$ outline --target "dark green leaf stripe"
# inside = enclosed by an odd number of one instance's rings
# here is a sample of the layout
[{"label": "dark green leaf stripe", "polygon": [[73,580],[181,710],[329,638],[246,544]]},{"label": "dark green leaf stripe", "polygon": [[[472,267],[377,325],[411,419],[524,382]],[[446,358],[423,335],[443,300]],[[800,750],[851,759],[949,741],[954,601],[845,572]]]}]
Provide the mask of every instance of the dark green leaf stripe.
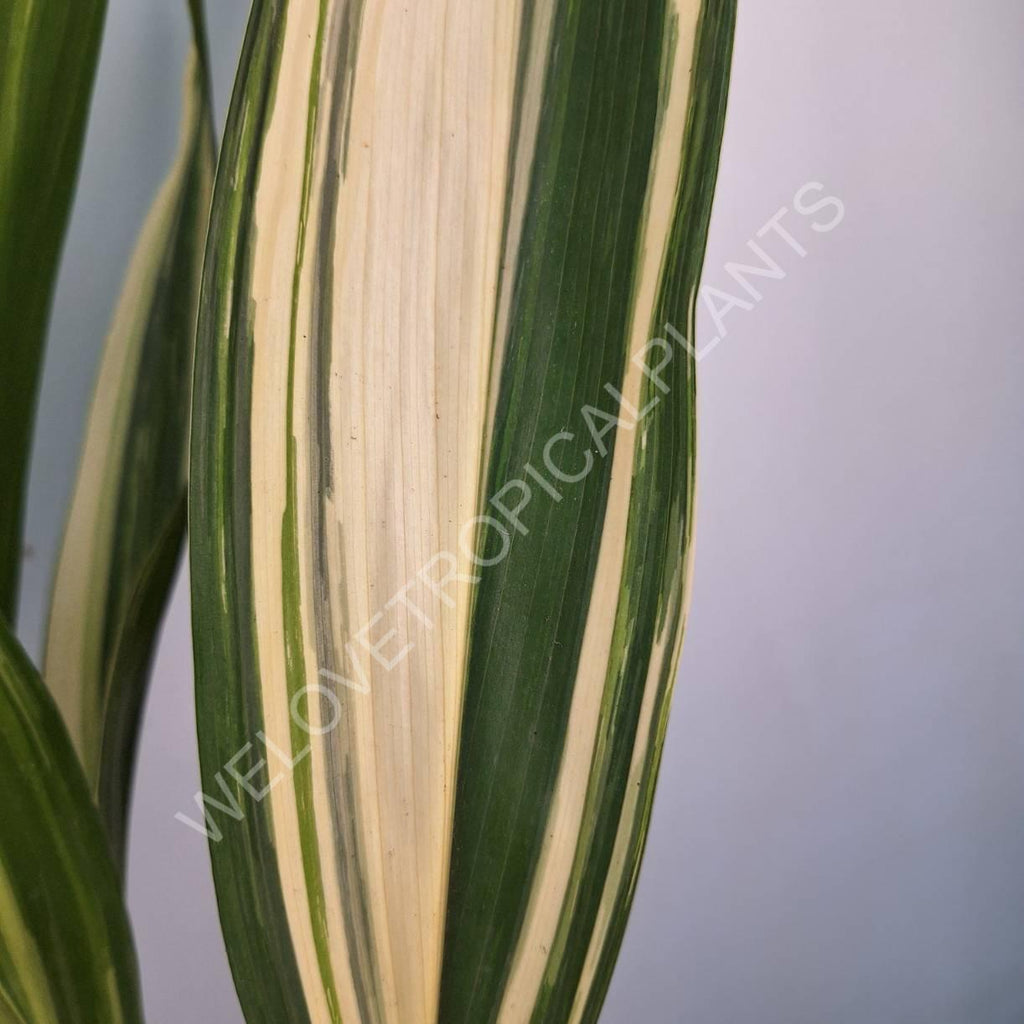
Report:
[{"label": "dark green leaf stripe", "polygon": [[175,163],[156,200],[140,236],[104,351],[55,582],[48,630],[45,678],[59,703],[95,793],[117,858],[123,859],[134,750],[155,639],[184,536],[192,362],[199,288],[215,161],[203,15],[198,1],[191,2],[195,40],[186,77],[181,139]]},{"label": "dark green leaf stripe", "polygon": [[[660,403],[651,415],[643,447],[636,452],[629,517],[631,524],[615,633],[628,641],[616,646],[605,687],[600,728],[605,754],[592,767],[587,800],[586,826],[578,842],[571,901],[567,901],[560,924],[559,956],[552,956],[533,1020],[568,1020],[575,1004],[583,1021],[596,1021],[621,941],[648,824],[682,632],[692,534],[695,433],[695,363],[688,357],[674,358],[659,377],[675,399]],[[690,108],[679,200],[651,337],[666,324],[686,324],[685,338],[694,338],[695,308],[724,121],[727,75],[708,74],[705,69],[729,68],[735,9],[727,2],[705,6],[697,32],[695,84]],[[645,379],[641,406],[660,397],[653,383]]]},{"label": "dark green leaf stripe", "polygon": [[14,619],[22,546],[22,519],[32,427],[48,312],[76,177],[106,6],[105,0],[42,3],[35,0],[5,0],[0,7],[0,340],[0,479],[4,481],[0,499],[0,615]]},{"label": "dark green leaf stripe", "polygon": [[[488,493],[494,495],[527,464],[543,466],[543,445],[562,430],[575,433],[559,456],[573,472],[598,454],[577,417],[588,404],[619,414],[602,389],[607,382],[620,388],[626,364],[644,205],[659,108],[665,11],[664,0],[630,5],[609,1],[559,5],[553,34],[560,44],[552,54],[532,186],[517,273],[515,307],[502,376]],[[472,627],[455,820],[441,1014],[444,1021],[482,1022],[496,1018],[548,824],[549,810],[562,755],[601,540],[612,462],[599,458],[590,474],[557,504],[550,501],[529,521],[530,535],[513,539],[509,556],[480,582]],[[554,842],[575,842],[574,836],[555,836]]]},{"label": "dark green leaf stripe", "polygon": [[[620,650],[610,669],[606,706],[614,719],[621,693],[636,687],[654,691],[649,718],[641,716],[635,703],[624,723],[612,723],[638,753],[631,769],[622,771],[617,789],[605,784],[603,818],[593,832],[605,842],[588,853],[592,864],[602,866],[609,877],[598,905],[593,897],[576,911],[584,922],[577,949],[597,918],[603,916],[601,941],[587,951],[593,958],[589,988],[582,991],[580,1020],[589,1023],[598,1018],[625,929],[648,829],[686,613],[693,534],[696,423],[695,364],[690,357],[673,359],[662,378],[680,400],[666,403],[663,414],[654,416],[645,450],[637,453],[630,518],[648,527],[636,533],[644,539],[629,549],[618,613],[622,631],[634,623],[639,640]],[[696,339],[696,307],[723,134],[736,14],[735,0],[711,0],[703,7],[697,28],[692,93],[688,119],[679,197],[652,335],[666,324],[685,324],[685,339]],[[630,814],[623,814],[629,783],[637,784]],[[662,644],[672,651],[660,664],[649,653]],[[644,380],[644,404],[655,395],[652,381]],[[559,979],[564,989],[566,973],[563,967]],[[614,834],[619,850],[607,840]],[[590,893],[600,884],[595,877]]]},{"label": "dark green leaf stripe", "polygon": [[688,348],[724,115],[735,0],[427,0],[412,6],[373,0],[268,0],[255,4],[216,188],[198,334],[190,513],[201,762],[222,923],[247,1019],[438,1024],[594,1021],[621,938],[643,845],[681,637],[692,546],[695,369]]},{"label": "dark green leaf stripe", "polygon": [[141,1021],[135,960],[118,877],[108,852],[107,841],[87,785],[59,713],[43,684],[6,626],[0,623],[0,876],[0,1019],[21,1024],[130,1024]]}]

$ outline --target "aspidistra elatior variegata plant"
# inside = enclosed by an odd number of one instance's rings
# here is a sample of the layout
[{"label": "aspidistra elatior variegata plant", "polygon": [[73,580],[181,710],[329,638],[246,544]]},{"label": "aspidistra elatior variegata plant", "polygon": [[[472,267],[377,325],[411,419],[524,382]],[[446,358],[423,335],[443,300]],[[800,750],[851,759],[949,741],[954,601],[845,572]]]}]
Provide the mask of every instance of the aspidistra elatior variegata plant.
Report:
[{"label": "aspidistra elatior variegata plant", "polygon": [[276,0],[257,0],[250,21],[216,185],[197,340],[190,513],[199,724],[206,821],[229,956],[248,1022],[444,1024],[592,1021],[597,1018],[624,929],[644,842],[683,627],[691,548],[694,468],[694,366],[689,341],[722,133],[735,0]]}]

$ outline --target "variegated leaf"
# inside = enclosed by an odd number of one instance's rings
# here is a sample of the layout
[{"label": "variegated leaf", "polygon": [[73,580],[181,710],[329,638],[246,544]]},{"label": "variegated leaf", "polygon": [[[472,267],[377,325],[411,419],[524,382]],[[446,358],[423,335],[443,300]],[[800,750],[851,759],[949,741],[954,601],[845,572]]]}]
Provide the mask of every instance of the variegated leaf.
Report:
[{"label": "variegated leaf", "polygon": [[185,82],[181,137],[173,168],[161,188],[140,235],[104,351],[86,431],[82,457],[55,579],[46,647],[45,679],[58,701],[98,802],[117,857],[123,856],[135,743],[154,643],[185,532],[191,377],[198,296],[215,161],[205,40],[200,2],[191,0],[194,36]]},{"label": "variegated leaf", "polygon": [[80,156],[107,0],[41,3],[36,0],[4,0],[0,7],[0,439],[0,614],[13,623],[22,553],[22,522],[32,428],[48,313]]},{"label": "variegated leaf", "polygon": [[4,623],[0,622],[0,1020],[7,1024],[131,1024],[141,1021],[135,958],[117,876],[98,814],[60,714],[37,674]]},{"label": "variegated leaf", "polygon": [[191,482],[192,572],[204,810],[228,951],[248,1021],[390,1024],[594,1021],[600,1009],[631,901],[649,815],[685,613],[693,512],[694,364],[688,346],[722,132],[735,0],[427,0],[410,6],[379,0],[257,0],[251,19],[218,176],[200,312]]}]

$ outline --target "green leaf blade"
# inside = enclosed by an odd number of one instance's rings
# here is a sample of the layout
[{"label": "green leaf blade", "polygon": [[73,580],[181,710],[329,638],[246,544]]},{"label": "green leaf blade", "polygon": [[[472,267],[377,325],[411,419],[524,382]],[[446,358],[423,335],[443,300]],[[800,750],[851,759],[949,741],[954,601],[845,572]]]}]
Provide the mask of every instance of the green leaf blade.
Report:
[{"label": "green leaf blade", "polygon": [[0,477],[5,483],[0,499],[0,613],[13,622],[22,554],[22,523],[31,437],[47,321],[80,158],[106,6],[105,0],[77,0],[73,3],[37,3],[32,0],[9,0],[0,9],[0,340],[0,466]]},{"label": "green leaf blade", "polygon": [[0,624],[0,817],[0,948],[0,1007],[25,1024],[134,1024],[141,1021],[135,958],[117,876],[91,796],[59,714],[33,667],[5,626]]},{"label": "green leaf blade", "polygon": [[153,648],[184,537],[192,366],[198,294],[215,159],[202,11],[192,4],[194,40],[185,81],[181,135],[176,158],[142,229],[104,350],[55,579],[47,637],[45,677],[59,703],[101,809],[116,855],[123,860],[134,751]]}]

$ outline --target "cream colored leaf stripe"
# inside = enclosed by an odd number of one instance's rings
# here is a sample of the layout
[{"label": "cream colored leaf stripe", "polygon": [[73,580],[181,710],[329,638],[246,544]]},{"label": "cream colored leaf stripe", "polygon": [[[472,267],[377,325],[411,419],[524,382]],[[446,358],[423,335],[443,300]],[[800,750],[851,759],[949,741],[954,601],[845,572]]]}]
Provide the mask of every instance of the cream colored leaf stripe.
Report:
[{"label": "cream colored leaf stripe", "polygon": [[693,366],[675,337],[690,333],[724,113],[734,5],[715,1],[426,0],[413,6],[378,0],[256,2],[228,123],[203,284],[195,384],[191,516],[198,715],[205,801],[222,922],[247,1021],[415,1023],[595,1019],[618,944],[642,843],[682,628],[692,522]]}]

